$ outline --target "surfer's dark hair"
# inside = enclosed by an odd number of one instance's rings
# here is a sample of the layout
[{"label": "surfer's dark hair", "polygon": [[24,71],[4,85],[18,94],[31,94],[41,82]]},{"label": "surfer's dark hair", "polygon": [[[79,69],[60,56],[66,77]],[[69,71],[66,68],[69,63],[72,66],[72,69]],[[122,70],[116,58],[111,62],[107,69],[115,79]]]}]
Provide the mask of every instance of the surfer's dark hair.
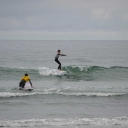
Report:
[{"label": "surfer's dark hair", "polygon": [[60,50],[56,51],[58,52],[62,51]]},{"label": "surfer's dark hair", "polygon": [[25,76],[28,76],[27,72],[26,74],[25,72]]}]

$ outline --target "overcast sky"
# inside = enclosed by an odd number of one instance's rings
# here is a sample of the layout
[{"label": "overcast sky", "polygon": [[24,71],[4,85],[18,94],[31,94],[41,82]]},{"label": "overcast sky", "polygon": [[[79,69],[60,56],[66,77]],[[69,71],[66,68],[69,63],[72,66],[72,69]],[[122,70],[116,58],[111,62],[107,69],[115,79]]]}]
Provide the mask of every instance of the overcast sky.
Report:
[{"label": "overcast sky", "polygon": [[128,0],[0,0],[0,40],[128,40]]}]

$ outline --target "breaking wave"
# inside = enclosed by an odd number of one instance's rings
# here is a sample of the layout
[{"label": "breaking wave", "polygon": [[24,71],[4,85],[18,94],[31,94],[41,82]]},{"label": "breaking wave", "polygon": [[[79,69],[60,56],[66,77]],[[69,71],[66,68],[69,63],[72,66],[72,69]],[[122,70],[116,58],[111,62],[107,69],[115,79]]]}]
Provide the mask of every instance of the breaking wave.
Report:
[{"label": "breaking wave", "polygon": [[20,69],[12,68],[0,67],[0,80],[7,79],[5,80],[12,79],[20,79],[22,75],[26,72],[30,74],[31,78],[35,80],[39,80],[39,79],[52,77],[53,79],[59,76],[64,80],[77,80],[94,81],[103,81],[116,80],[127,81],[128,71],[128,67],[124,67],[116,66],[110,67],[92,66],[65,66],[61,69],[64,71],[58,71],[57,69],[51,68],[43,67],[32,69],[19,68]]},{"label": "breaking wave", "polygon": [[5,121],[0,120],[0,127],[33,127],[50,126],[82,126],[89,125],[100,126],[104,125],[108,126],[115,125],[127,126],[128,124],[128,117],[117,117],[113,118],[109,119],[111,118],[67,118],[69,119],[61,118],[56,118],[40,119],[35,119],[19,120],[3,120]]},{"label": "breaking wave", "polygon": [[24,92],[26,91],[16,92],[0,92],[0,98],[4,98],[17,97],[33,96],[36,95],[52,95],[50,96],[57,95],[67,96],[71,96],[82,97],[80,96],[85,97],[83,96],[92,97],[107,97],[120,96],[124,96],[128,94],[126,93],[109,93],[93,92],[67,92],[56,90],[51,90],[47,89],[49,90],[45,89],[47,90],[32,92],[26,92],[28,91]]}]

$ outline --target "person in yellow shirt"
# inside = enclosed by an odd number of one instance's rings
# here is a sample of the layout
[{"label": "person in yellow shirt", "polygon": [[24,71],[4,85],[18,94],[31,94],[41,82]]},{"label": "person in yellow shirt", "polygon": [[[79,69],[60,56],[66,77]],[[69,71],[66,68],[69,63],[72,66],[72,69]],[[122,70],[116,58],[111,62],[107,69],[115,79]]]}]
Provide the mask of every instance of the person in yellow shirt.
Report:
[{"label": "person in yellow shirt", "polygon": [[30,79],[30,78],[26,72],[25,74],[22,78],[19,84],[19,87],[24,88],[25,85],[28,80],[29,82],[30,83],[32,88],[33,88],[32,83]]}]

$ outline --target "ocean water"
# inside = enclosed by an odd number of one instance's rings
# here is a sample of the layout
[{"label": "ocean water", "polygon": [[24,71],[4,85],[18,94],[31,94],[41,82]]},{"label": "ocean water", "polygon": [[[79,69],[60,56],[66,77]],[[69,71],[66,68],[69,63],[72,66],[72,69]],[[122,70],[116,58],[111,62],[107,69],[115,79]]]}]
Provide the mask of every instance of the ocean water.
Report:
[{"label": "ocean water", "polygon": [[[58,128],[128,128],[128,41],[0,41],[0,127],[31,127]],[[20,80],[24,73],[28,73],[34,86],[34,90],[30,92],[28,91],[19,90],[18,88]],[[68,56],[60,56],[59,59],[62,64],[62,72],[57,70],[58,64],[54,60],[56,54],[58,49],[61,49],[61,53]]]}]

